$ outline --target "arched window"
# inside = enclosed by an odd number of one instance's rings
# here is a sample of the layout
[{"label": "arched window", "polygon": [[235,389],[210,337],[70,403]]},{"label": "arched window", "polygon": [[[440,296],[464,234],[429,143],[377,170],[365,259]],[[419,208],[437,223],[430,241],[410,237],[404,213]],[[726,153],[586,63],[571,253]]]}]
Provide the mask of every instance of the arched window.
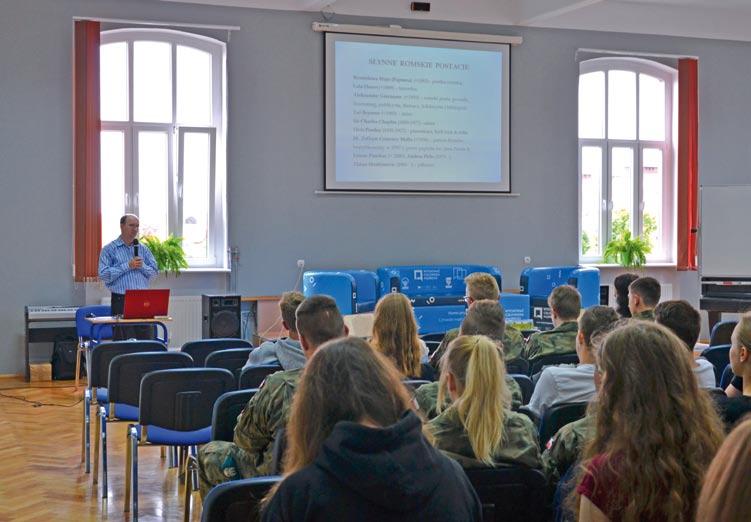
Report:
[{"label": "arched window", "polygon": [[225,69],[225,43],[210,38],[172,30],[154,29],[119,29],[101,32],[100,60],[102,245],[119,236],[118,218],[125,212],[139,214],[142,235],[152,234],[164,239],[170,234],[183,238],[183,247],[191,267],[221,267],[225,265],[226,237],[225,208],[226,204]]},{"label": "arched window", "polygon": [[597,58],[580,62],[579,91],[579,164],[580,260],[584,262],[601,262],[605,245],[611,240],[622,238],[625,232],[645,237],[651,245],[651,252],[646,258],[652,262],[673,262],[675,248],[674,127],[676,71],[666,65],[638,58]]}]

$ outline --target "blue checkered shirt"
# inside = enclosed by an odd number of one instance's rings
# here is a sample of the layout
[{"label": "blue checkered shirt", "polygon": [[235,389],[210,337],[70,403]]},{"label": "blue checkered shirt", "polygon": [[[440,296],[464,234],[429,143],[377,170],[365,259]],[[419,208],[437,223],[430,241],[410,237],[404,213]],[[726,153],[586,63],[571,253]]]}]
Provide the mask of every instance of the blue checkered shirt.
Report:
[{"label": "blue checkered shirt", "polygon": [[100,255],[98,271],[99,277],[112,293],[124,294],[127,289],[144,289],[148,287],[149,280],[159,272],[153,255],[145,244],[139,242],[139,255],[143,260],[143,266],[139,269],[130,269],[128,263],[134,256],[133,245],[127,246],[119,237],[103,248]]}]

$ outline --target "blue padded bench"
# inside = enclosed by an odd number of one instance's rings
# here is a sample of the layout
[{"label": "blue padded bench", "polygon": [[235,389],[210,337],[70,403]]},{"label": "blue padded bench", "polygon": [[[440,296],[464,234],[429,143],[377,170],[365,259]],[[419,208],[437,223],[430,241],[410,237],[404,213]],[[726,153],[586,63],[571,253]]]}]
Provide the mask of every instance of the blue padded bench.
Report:
[{"label": "blue padded bench", "polygon": [[334,298],[342,314],[346,315],[373,311],[374,307],[380,296],[377,276],[374,272],[363,270],[343,270],[339,271],[306,271],[303,276],[303,292],[306,297],[322,294],[328,295]]},{"label": "blue padded bench", "polygon": [[600,274],[598,269],[593,267],[564,266],[562,267],[531,267],[523,269],[520,278],[521,293],[529,295],[532,317],[535,326],[543,330],[551,329],[553,326],[549,308],[547,304],[547,298],[554,288],[561,285],[568,284],[578,289],[582,299],[582,309],[599,304],[600,296]]}]

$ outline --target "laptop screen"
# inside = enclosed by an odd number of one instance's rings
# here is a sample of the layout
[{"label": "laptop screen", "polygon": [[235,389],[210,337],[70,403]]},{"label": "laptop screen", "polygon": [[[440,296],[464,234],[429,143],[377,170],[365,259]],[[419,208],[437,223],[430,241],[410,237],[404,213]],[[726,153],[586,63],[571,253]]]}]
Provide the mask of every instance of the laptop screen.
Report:
[{"label": "laptop screen", "polygon": [[168,315],[169,298],[170,289],[144,289],[142,290],[126,290],[123,315],[123,319],[150,319],[156,316],[164,316]]}]

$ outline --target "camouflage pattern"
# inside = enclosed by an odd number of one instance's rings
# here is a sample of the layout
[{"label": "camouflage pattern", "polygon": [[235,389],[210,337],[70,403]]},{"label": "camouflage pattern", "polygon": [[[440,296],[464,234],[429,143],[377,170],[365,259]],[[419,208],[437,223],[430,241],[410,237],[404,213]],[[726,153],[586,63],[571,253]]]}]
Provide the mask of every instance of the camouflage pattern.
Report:
[{"label": "camouflage pattern", "polygon": [[[433,419],[438,415],[437,408],[437,399],[439,387],[439,382],[433,382],[420,386],[416,391],[414,397],[421,411],[427,419]],[[522,404],[522,394],[521,389],[517,382],[510,376],[506,376],[506,383],[511,394],[512,403],[511,407],[515,410],[519,408]],[[447,396],[447,401],[446,408],[450,405],[451,399]]]},{"label": "camouflage pattern", "polygon": [[592,417],[588,416],[563,426],[549,441],[545,441],[546,448],[542,456],[543,469],[552,484],[557,483],[570,467],[578,461],[589,436],[593,434],[594,428],[590,425]]},{"label": "camouflage pattern", "polygon": [[525,352],[525,356],[530,362],[542,356],[576,353],[576,338],[578,330],[578,326],[576,321],[568,321],[551,330],[535,333],[529,338]]},{"label": "camouflage pattern", "polygon": [[[537,430],[533,423],[527,416],[506,410],[504,420],[504,435],[503,442],[492,452],[492,458],[494,465],[512,464],[520,464],[535,468],[541,468],[541,459],[538,441]],[[486,465],[476,459],[463,424],[455,407],[451,407],[428,423],[428,427],[434,438],[434,445],[448,456],[455,459],[464,467],[485,467]]]},{"label": "camouflage pattern", "polygon": [[[525,345],[524,339],[521,333],[513,327],[509,325],[505,330],[503,339],[504,357],[506,361],[522,358]],[[431,366],[438,372],[440,372],[440,361],[447,349],[449,344],[459,335],[459,329],[453,329],[446,332],[439,346],[430,359]]]},{"label": "camouflage pattern", "polygon": [[633,314],[632,318],[634,319],[650,321],[655,321],[655,318],[654,309],[647,309],[649,310],[644,310],[636,314]]},{"label": "camouflage pattern", "polygon": [[277,430],[285,426],[289,413],[293,397],[299,382],[303,368],[293,370],[277,372],[267,377],[258,392],[251,399],[238,418],[234,434],[234,442],[213,441],[200,448],[198,458],[201,497],[204,497],[213,486],[229,480],[267,475],[271,473],[273,443]]}]

